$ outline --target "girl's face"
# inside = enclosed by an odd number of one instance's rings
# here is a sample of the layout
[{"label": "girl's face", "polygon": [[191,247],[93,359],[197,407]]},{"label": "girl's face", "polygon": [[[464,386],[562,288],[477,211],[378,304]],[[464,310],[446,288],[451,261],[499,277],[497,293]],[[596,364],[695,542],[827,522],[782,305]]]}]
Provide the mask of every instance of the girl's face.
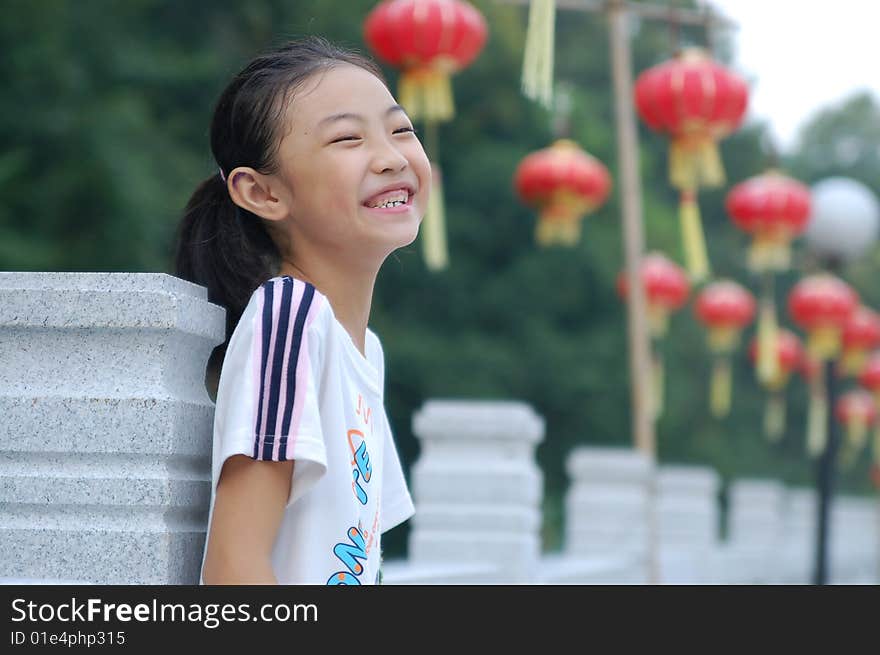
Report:
[{"label": "girl's face", "polygon": [[291,234],[294,252],[303,247],[303,238],[311,245],[368,263],[381,262],[394,249],[410,244],[417,236],[419,224],[425,212],[431,183],[430,164],[410,120],[383,83],[371,73],[354,65],[340,64],[312,76],[295,94],[287,109],[287,129],[280,144],[278,174],[288,197]]}]

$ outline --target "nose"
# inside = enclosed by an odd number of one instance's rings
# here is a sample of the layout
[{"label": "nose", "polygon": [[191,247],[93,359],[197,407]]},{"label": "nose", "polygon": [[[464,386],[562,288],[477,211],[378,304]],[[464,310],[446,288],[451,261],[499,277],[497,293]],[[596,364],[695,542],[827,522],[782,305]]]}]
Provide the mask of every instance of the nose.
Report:
[{"label": "nose", "polygon": [[374,155],[372,165],[373,171],[377,173],[394,172],[400,171],[404,169],[408,166],[408,159],[404,155],[393,143],[383,138]]}]

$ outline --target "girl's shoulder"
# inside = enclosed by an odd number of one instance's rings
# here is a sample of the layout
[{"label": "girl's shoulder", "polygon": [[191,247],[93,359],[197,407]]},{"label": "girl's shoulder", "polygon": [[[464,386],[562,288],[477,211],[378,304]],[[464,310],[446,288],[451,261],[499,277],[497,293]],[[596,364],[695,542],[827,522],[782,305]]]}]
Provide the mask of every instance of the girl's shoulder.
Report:
[{"label": "girl's shoulder", "polygon": [[297,338],[307,331],[322,333],[327,330],[329,303],[327,298],[311,284],[288,275],[271,277],[254,290],[242,315],[240,326],[243,322],[249,330],[263,334],[291,332],[291,338]]}]

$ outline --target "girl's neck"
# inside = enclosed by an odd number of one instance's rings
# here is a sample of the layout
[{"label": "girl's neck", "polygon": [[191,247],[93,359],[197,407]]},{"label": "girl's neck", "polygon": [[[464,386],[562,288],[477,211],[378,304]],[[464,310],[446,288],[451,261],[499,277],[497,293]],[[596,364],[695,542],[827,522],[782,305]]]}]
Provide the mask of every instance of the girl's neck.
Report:
[{"label": "girl's neck", "polygon": [[362,272],[350,272],[341,270],[337,267],[325,268],[317,264],[306,265],[302,263],[298,265],[286,259],[282,263],[279,275],[288,275],[311,284],[327,298],[337,319],[346,330],[362,355],[366,358],[365,341],[376,274],[366,275]]}]

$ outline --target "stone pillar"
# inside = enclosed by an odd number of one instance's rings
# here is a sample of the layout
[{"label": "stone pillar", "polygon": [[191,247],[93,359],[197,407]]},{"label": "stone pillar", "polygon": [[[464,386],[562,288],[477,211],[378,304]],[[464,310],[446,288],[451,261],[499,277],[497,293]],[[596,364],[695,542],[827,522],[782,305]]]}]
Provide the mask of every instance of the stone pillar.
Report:
[{"label": "stone pillar", "polygon": [[783,542],[778,561],[777,569],[782,579],[778,581],[790,584],[812,584],[815,570],[817,518],[817,497],[814,489],[806,488],[790,488],[783,503]]},{"label": "stone pillar", "polygon": [[431,400],[414,415],[413,430],[421,443],[421,455],[412,468],[412,488],[417,511],[413,518],[409,544],[410,563],[488,563],[498,566],[498,583],[527,583],[535,579],[540,551],[541,505],[543,493],[543,477],[535,462],[534,449],[544,436],[544,421],[526,404],[518,402],[500,402]]},{"label": "stone pillar", "polygon": [[714,564],[718,549],[718,525],[719,513],[717,496],[719,485],[719,477],[715,471],[707,467],[663,465],[659,467],[657,482],[657,513],[660,553],[660,582],[672,584],[699,584],[716,582]]},{"label": "stone pillar", "polygon": [[206,289],[165,274],[139,273],[0,273],[0,534],[0,579],[90,582],[101,584],[197,584],[210,498],[210,466],[213,408],[205,387],[205,367],[212,349],[224,340],[224,310],[207,302]]},{"label": "stone pillar", "polygon": [[566,465],[571,484],[565,500],[565,552],[568,556],[580,558],[605,558],[612,557],[631,561],[633,570],[626,582],[646,583],[649,579],[649,565],[650,489],[654,468],[649,458],[638,450],[618,448],[578,447],[569,454]]},{"label": "stone pillar", "polygon": [[778,562],[778,552],[782,542],[782,506],[785,490],[781,483],[769,480],[742,479],[731,483],[729,493],[729,511],[728,564],[732,570],[726,571],[725,580],[732,583],[749,584],[766,584],[774,581]]},{"label": "stone pillar", "polygon": [[840,494],[833,500],[830,527],[831,542],[830,549],[830,582],[837,584],[878,584],[878,552],[880,552],[880,539],[878,533],[877,503],[874,498],[852,496]]}]

